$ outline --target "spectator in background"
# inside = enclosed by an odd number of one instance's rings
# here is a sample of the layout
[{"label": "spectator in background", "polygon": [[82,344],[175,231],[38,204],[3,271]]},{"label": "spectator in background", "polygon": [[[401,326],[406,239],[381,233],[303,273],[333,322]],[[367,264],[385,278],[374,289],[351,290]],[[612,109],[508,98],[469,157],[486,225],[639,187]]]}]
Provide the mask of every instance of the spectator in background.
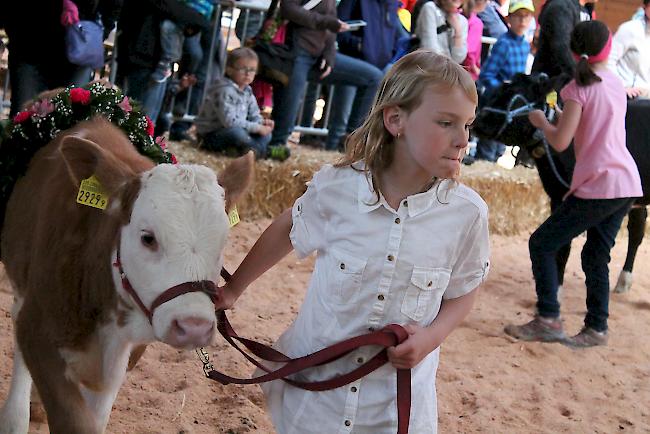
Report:
[{"label": "spectator in background", "polygon": [[488,0],[464,0],[462,12],[468,22],[467,45],[467,55],[462,64],[470,74],[475,81],[479,78],[481,64],[482,38],[484,26],[483,22],[478,18],[478,14],[484,11],[487,6]]},{"label": "spectator in background", "polygon": [[75,2],[69,0],[65,2],[59,1],[38,2],[37,6],[33,2],[15,1],[6,1],[0,8],[0,27],[4,28],[9,38],[9,67],[11,91],[11,100],[10,117],[20,111],[23,105],[45,90],[72,85],[81,86],[86,84],[91,80],[91,68],[74,65],[66,59],[64,38],[65,32],[64,23],[68,24],[80,20],[96,20],[100,12],[106,34],[112,29],[119,13],[121,0],[101,0]]},{"label": "spectator in background", "polygon": [[468,23],[466,18],[458,12],[463,0],[418,0],[418,4],[414,9],[412,23],[413,27],[412,31],[420,40],[420,48],[428,48],[439,54],[443,54],[460,64],[467,56],[467,41]]},{"label": "spectator in background", "polygon": [[206,98],[199,111],[195,124],[204,147],[211,150],[241,155],[249,150],[253,150],[257,158],[265,158],[269,157],[280,160],[284,160],[289,156],[287,147],[268,148],[274,123],[262,117],[250,85],[253,81],[258,67],[258,56],[251,48],[241,47],[230,52],[227,59],[225,76],[214,83],[208,91]]},{"label": "spectator in background", "polygon": [[276,146],[285,146],[288,138],[293,129],[310,70],[313,78],[320,80],[325,84],[350,85],[357,87],[359,103],[349,120],[349,124],[356,127],[361,124],[368,112],[376,90],[383,75],[379,69],[368,63],[336,52],[335,42],[337,33],[349,30],[349,26],[340,20],[336,13],[335,0],[323,0],[311,10],[304,9],[299,0],[282,0],[281,5],[282,16],[290,22],[293,49],[295,54],[293,69],[288,86],[274,88],[274,109],[272,113],[275,124],[271,145]]},{"label": "spectator in background", "polygon": [[[533,18],[534,8],[532,0],[514,0],[510,2],[508,19],[510,26],[509,30],[498,38],[480,73],[478,84],[479,89],[484,88],[483,93],[488,95],[501,85],[504,81],[509,80],[516,74],[525,72],[528,55],[530,51],[530,43],[525,39],[525,34]],[[477,144],[475,158],[495,162],[505,151],[505,145],[494,140],[480,139]]]},{"label": "spectator in background", "polygon": [[265,15],[265,11],[269,9],[271,2],[270,0],[252,0],[245,3],[250,4],[255,8],[250,8],[242,9],[235,25],[235,33],[242,45],[247,45],[249,40],[257,35],[263,24]]},{"label": "spectator in background", "polygon": [[575,63],[570,50],[570,38],[572,30],[579,22],[589,20],[591,16],[585,7],[587,0],[547,0],[542,8],[538,18],[539,31],[537,51],[532,68],[533,73],[544,72],[552,78],[563,73],[567,75],[566,83],[573,77],[575,69]]},{"label": "spectator in background", "polygon": [[129,97],[134,98],[142,104],[143,110],[152,120],[156,120],[160,111],[165,91],[165,83],[160,83],[153,80],[152,75],[161,59],[161,25],[164,20],[173,20],[179,27],[189,31],[204,31],[209,32],[209,24],[205,17],[195,10],[189,7],[183,2],[176,0],[125,0],[121,17],[118,26],[121,33],[118,38],[118,66],[119,81]]},{"label": "spectator in background", "polygon": [[612,41],[612,48],[609,60],[609,68],[617,74],[622,80],[629,98],[643,97],[650,99],[650,0],[643,0],[643,16],[635,18],[620,25]]},{"label": "spectator in background", "polygon": [[[184,52],[190,55],[190,65],[189,69],[195,71],[201,61],[202,55],[202,50],[200,44],[200,31],[190,26],[183,28],[178,25],[172,20],[166,19],[162,21],[160,30],[161,44],[161,52],[160,59],[152,75],[153,80],[159,83],[166,81],[172,74],[172,63],[180,60]],[[198,12],[208,21],[210,21],[214,8],[211,0],[185,0],[185,4]]]},{"label": "spectator in background", "polygon": [[[477,15],[484,25],[483,30],[483,36],[494,38],[496,39],[508,31],[508,26],[506,21],[500,11],[500,3],[495,0],[487,0],[486,6],[482,12],[477,12]],[[490,45],[486,45],[482,48],[481,59],[484,62],[489,53]]]},{"label": "spectator in background", "polygon": [[[388,67],[393,55],[396,42],[404,34],[400,31],[402,27],[397,15],[398,0],[341,0],[337,8],[338,18],[343,21],[356,20],[363,20],[368,24],[358,30],[339,33],[337,37],[339,52],[354,58],[362,60],[383,71]],[[357,118],[360,122],[348,123],[351,113],[359,112],[359,105],[364,103],[361,99],[356,97],[358,87],[340,84],[335,87],[331,104],[332,110],[328,130],[328,135],[325,149],[330,150],[343,150],[346,136],[359,126],[363,118]]]}]

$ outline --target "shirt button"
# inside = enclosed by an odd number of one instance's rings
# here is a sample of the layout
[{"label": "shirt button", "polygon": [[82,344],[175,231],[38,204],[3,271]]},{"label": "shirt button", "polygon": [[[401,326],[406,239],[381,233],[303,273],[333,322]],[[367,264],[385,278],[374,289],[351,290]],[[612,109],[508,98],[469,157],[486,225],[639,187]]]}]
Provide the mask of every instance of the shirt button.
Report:
[{"label": "shirt button", "polygon": [[394,221],[396,224],[400,224],[401,221],[399,217],[398,217],[397,218],[396,217]]},{"label": "shirt button", "polygon": [[377,296],[378,300],[383,301],[384,299],[384,295],[380,294]]},{"label": "shirt button", "polygon": [[408,207],[408,202],[406,199],[403,203],[404,206],[407,207]]},{"label": "shirt button", "polygon": [[364,362],[364,358],[363,357],[359,357],[358,359],[357,357],[357,363],[362,364]]},{"label": "shirt button", "polygon": [[392,262],[394,260],[394,256],[392,255],[388,255],[387,258],[388,261]]},{"label": "shirt button", "polygon": [[428,287],[431,287],[432,285],[432,281],[429,281],[427,284]]},{"label": "shirt button", "polygon": [[353,391],[353,393],[357,392],[357,388],[354,386],[353,385],[350,389],[352,393]]},{"label": "shirt button", "polygon": [[351,425],[351,421],[349,420],[345,420],[344,424],[346,425],[344,426],[349,426]]},{"label": "shirt button", "polygon": [[368,331],[373,332],[375,331],[375,328],[371,327],[370,328],[369,326]]},{"label": "shirt button", "polygon": [[343,270],[345,270],[346,267],[344,263],[341,263],[340,265],[340,269]]}]

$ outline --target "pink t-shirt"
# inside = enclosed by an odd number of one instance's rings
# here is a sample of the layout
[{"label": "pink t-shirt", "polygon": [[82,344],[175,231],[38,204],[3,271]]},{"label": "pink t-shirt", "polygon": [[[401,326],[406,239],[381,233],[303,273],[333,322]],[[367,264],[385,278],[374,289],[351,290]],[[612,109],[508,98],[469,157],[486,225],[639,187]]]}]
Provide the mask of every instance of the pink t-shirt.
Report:
[{"label": "pink t-shirt", "polygon": [[625,118],[627,106],[626,94],[621,80],[608,69],[597,72],[602,81],[582,88],[573,80],[561,90],[561,96],[564,101],[572,100],[582,105],[582,114],[574,139],[576,162],[569,193],[584,199],[609,199],[631,197],[639,197],[643,195],[639,173],[636,164],[626,146]]},{"label": "pink t-shirt", "polygon": [[478,79],[479,75],[468,68],[475,66],[480,69],[481,63],[481,56],[482,44],[481,40],[484,24],[478,17],[476,13],[471,13],[468,22],[467,45],[467,54],[465,59],[462,63],[466,68],[475,82]]}]

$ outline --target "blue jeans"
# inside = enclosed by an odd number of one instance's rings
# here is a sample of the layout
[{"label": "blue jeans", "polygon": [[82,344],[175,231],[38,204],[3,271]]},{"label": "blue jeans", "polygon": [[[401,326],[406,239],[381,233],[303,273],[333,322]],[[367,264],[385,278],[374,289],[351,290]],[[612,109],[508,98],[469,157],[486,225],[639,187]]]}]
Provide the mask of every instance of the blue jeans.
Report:
[{"label": "blue jeans", "polygon": [[556,253],[583,232],[587,230],[587,240],[581,252],[581,258],[587,290],[586,304],[587,312],[584,322],[585,326],[601,331],[607,330],[609,291],[609,272],[610,252],[615,243],[615,238],[623,220],[634,200],[629,198],[609,199],[581,199],[571,195],[556,208],[552,215],[530,236],[529,249],[538,300],[537,307],[539,315],[550,318],[557,318],[560,314],[560,306],[557,298],[558,282],[558,273],[556,261]]},{"label": "blue jeans", "polygon": [[32,100],[42,92],[51,89],[73,85],[80,86],[87,84],[90,80],[92,69],[90,68],[73,65],[62,59],[61,64],[53,65],[37,65],[11,59],[11,52],[9,58],[10,83],[11,87],[11,98],[10,117],[12,117],[20,111],[24,104]]},{"label": "blue jeans", "polygon": [[[296,53],[292,74],[288,86],[274,89],[274,105],[273,116],[275,123],[271,145],[284,145],[295,125],[300,103],[303,97],[309,73],[319,60],[299,47],[295,47]],[[376,91],[383,76],[380,70],[367,62],[337,53],[335,66],[330,74],[322,82],[323,84],[348,85],[357,87],[358,97],[355,101],[348,123],[353,129],[360,125],[369,111]]]},{"label": "blue jeans", "polygon": [[[328,137],[326,143],[326,149],[331,150],[336,150],[340,141],[345,135],[350,133],[360,126],[368,112],[361,118],[355,117],[351,119],[351,114],[360,109],[357,96],[362,97],[357,91],[356,86],[342,85],[337,85],[333,93],[331,104],[332,109],[328,125]],[[381,72],[380,81],[393,64],[388,64]]]},{"label": "blue jeans", "polygon": [[180,60],[182,54],[184,39],[183,29],[171,20],[162,20],[160,27],[160,36],[161,48],[160,61],[163,62],[169,63]]},{"label": "blue jeans", "polygon": [[166,86],[166,83],[157,83],[151,79],[152,70],[144,67],[135,67],[126,74],[125,92],[130,98],[134,98],[141,103],[143,112],[154,121],[157,120],[163,100]]},{"label": "blue jeans", "polygon": [[234,147],[242,154],[249,150],[253,150],[257,158],[266,158],[269,143],[271,139],[271,135],[262,136],[258,134],[249,133],[244,128],[238,127],[231,127],[210,132],[203,137],[205,148],[215,151],[225,151],[229,148]]}]

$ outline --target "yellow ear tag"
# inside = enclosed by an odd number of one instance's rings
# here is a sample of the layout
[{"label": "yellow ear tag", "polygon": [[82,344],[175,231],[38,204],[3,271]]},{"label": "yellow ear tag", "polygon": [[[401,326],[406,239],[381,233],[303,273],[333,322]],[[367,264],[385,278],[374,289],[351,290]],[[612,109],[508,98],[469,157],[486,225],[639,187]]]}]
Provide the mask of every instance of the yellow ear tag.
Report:
[{"label": "yellow ear tag", "polygon": [[555,107],[557,103],[557,93],[556,91],[552,91],[546,95],[546,102],[551,108],[555,108]]},{"label": "yellow ear tag", "polygon": [[98,179],[93,174],[92,176],[81,181],[81,184],[77,195],[76,202],[83,205],[105,210],[108,204],[108,197],[104,191]]},{"label": "yellow ear tag", "polygon": [[228,216],[229,221],[229,225],[230,227],[234,227],[236,225],[240,222],[240,219],[236,206],[233,206],[233,207],[229,213]]}]

